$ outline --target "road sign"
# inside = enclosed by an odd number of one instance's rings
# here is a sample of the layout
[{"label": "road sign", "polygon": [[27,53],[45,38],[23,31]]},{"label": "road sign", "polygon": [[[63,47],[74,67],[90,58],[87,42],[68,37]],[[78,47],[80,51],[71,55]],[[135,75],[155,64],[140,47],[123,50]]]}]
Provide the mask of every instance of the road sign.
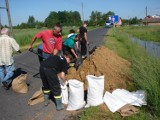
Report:
[{"label": "road sign", "polygon": [[115,16],[111,16],[111,19],[112,23],[118,23],[119,19],[119,16],[117,15],[113,15]]}]

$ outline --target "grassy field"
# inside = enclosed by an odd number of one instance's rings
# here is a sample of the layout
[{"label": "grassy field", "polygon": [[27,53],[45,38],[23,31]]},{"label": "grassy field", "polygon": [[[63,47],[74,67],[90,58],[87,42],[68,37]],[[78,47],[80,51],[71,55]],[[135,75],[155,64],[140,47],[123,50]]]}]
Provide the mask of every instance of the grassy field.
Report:
[{"label": "grassy field", "polygon": [[150,41],[160,42],[160,33],[159,35],[160,31],[160,26],[129,26],[125,27],[121,27],[120,29],[126,32],[127,33],[128,33],[138,38],[143,40]]},{"label": "grassy field", "polygon": [[[16,40],[20,46],[21,48],[21,49],[25,50],[30,43],[33,36],[37,33],[41,31],[47,29],[45,28],[39,29],[33,28],[31,29],[13,29],[13,36]],[[62,35],[64,40],[69,33],[69,30],[72,29],[74,29],[76,32],[79,27],[73,26],[75,27],[63,27]],[[37,40],[35,45],[34,43],[34,47],[35,47],[42,42],[40,41],[42,40]],[[88,29],[87,27],[88,31],[95,29],[97,27],[88,27]]]},{"label": "grassy field", "polygon": [[[139,108],[140,112],[139,113],[132,116],[126,117],[121,117],[119,113],[114,113],[114,114],[105,110],[100,107],[93,107],[86,109],[81,113],[80,120],[159,120],[160,118],[160,112],[159,114],[160,108],[160,59],[148,56],[144,49],[138,45],[134,43],[132,43],[130,39],[127,31],[133,27],[129,28],[121,27],[123,28],[117,28],[115,33],[112,27],[107,34],[107,39],[105,43],[105,46],[114,51],[121,57],[126,59],[131,62],[132,66],[131,65],[131,70],[129,75],[132,80],[134,83],[134,89],[137,90],[144,90],[146,94],[147,98],[147,106],[143,106]],[[132,30],[131,29],[130,34],[134,35],[136,30]],[[131,90],[129,85],[127,90]],[[140,28],[139,32],[142,31],[140,26]],[[149,27],[148,30],[152,30]],[[158,33],[159,34],[157,30],[156,33]]]}]

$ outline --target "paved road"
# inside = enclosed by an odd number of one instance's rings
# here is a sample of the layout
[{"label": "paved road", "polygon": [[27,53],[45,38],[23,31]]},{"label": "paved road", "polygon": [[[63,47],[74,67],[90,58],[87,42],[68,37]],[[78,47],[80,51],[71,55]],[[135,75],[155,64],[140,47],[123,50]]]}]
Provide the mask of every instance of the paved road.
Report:
[{"label": "paved road", "polygon": [[[41,85],[41,81],[39,77],[40,76],[32,77],[37,73],[39,68],[39,64],[38,59],[36,55],[27,51],[20,54],[14,56],[16,66],[17,70],[18,68],[22,70],[23,71],[27,72],[28,77],[27,78],[27,83],[31,84],[30,85],[29,87],[29,91],[27,94],[23,94],[15,93],[11,88],[7,91],[2,88],[0,88],[0,120],[65,120],[70,120],[74,118],[69,118],[67,117],[71,115],[74,113],[65,110],[58,112],[60,111],[56,111],[55,105],[52,101],[48,107],[44,107],[42,102],[38,104],[31,106],[30,107],[27,103],[29,99],[34,93],[36,91],[40,89]],[[101,28],[88,32],[88,37],[90,44],[90,49],[92,49],[96,44],[96,46],[100,46],[103,42],[104,38],[105,33],[106,35],[107,29],[105,28]]]}]

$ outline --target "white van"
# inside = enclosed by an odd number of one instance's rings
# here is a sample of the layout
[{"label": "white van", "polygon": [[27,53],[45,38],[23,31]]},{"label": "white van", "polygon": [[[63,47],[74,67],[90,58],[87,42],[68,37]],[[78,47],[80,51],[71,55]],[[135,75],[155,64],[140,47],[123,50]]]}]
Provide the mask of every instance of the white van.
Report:
[{"label": "white van", "polygon": [[113,22],[112,24],[110,20],[106,20],[105,23],[105,27],[112,27],[113,26]]}]

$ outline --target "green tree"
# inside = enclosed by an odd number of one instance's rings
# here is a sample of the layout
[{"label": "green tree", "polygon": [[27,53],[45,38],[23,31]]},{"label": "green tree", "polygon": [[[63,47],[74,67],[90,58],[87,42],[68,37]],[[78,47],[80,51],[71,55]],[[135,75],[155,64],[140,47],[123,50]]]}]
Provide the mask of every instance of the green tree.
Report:
[{"label": "green tree", "polygon": [[44,27],[44,22],[36,21],[35,23],[35,27],[38,28],[36,29]]},{"label": "green tree", "polygon": [[71,23],[69,24],[73,26],[77,26],[81,25],[81,19],[80,15],[78,11],[74,11],[73,13],[72,11],[68,14],[70,14],[70,22],[68,19],[68,23]]},{"label": "green tree", "polygon": [[139,24],[139,21],[137,17],[135,17],[131,19],[131,24]]},{"label": "green tree", "polygon": [[55,23],[59,22],[58,16],[57,12],[53,12],[55,11],[51,12],[50,12],[49,16],[46,18],[44,23],[46,27],[51,28],[52,28]]},{"label": "green tree", "polygon": [[90,25],[101,25],[102,19],[102,13],[97,11],[92,11],[91,14],[89,22]]},{"label": "green tree", "polygon": [[29,16],[27,23],[27,26],[30,28],[34,28],[35,26],[35,18],[33,16]]},{"label": "green tree", "polygon": [[19,27],[20,29],[24,29],[28,28],[28,27],[27,23],[21,23]]},{"label": "green tree", "polygon": [[111,16],[115,15],[115,13],[110,11],[107,13],[103,13],[103,14],[100,12],[96,11],[92,11],[91,14],[89,22],[89,25],[95,25],[93,26],[98,25],[104,25],[104,23],[108,18],[109,20],[109,16]]}]

